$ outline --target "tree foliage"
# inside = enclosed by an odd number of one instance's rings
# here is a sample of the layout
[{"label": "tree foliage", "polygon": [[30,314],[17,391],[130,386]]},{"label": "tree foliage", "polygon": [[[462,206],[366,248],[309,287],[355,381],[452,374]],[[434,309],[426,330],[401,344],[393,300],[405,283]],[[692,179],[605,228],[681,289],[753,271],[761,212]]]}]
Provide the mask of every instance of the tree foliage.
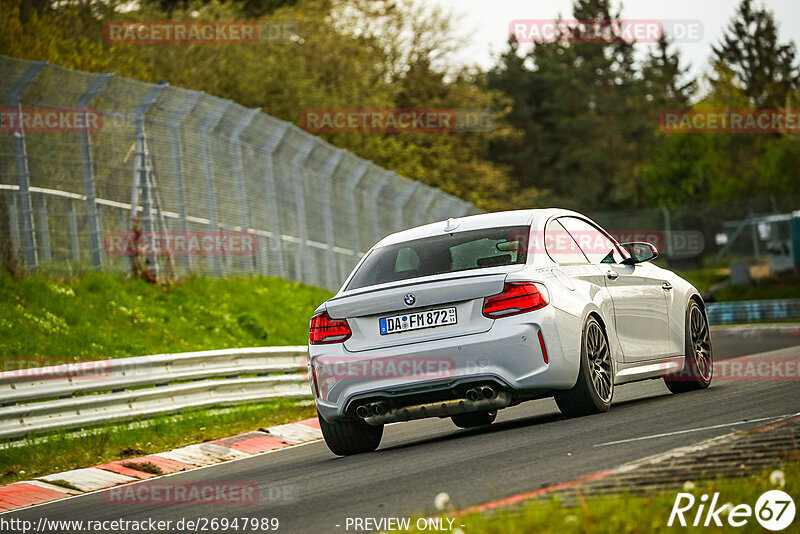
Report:
[{"label": "tree foliage", "polygon": [[[612,38],[602,42],[581,42],[578,28],[569,28],[562,39],[523,49],[513,38],[487,72],[452,61],[466,35],[457,18],[434,3],[417,0],[148,0],[133,3],[121,0],[0,0],[0,53],[95,72],[115,71],[118,75],[205,91],[299,124],[303,110],[311,108],[444,108],[489,110],[497,119],[495,127],[487,131],[422,133],[406,132],[334,132],[321,134],[326,140],[396,172],[453,193],[487,209],[558,205],[589,211],[726,200],[758,194],[800,194],[798,134],[737,134],[665,133],[659,129],[659,118],[665,110],[792,109],[798,106],[800,74],[794,42],[781,43],[773,13],[742,0],[713,50],[705,77],[695,81],[674,45],[665,37],[650,47],[645,55],[633,53],[639,45]],[[103,23],[120,19],[227,20],[246,19],[293,23],[298,30],[290,41],[278,44],[228,45],[111,45],[103,41]],[[620,21],[623,9],[611,0],[573,0],[572,17],[579,20]]]}]

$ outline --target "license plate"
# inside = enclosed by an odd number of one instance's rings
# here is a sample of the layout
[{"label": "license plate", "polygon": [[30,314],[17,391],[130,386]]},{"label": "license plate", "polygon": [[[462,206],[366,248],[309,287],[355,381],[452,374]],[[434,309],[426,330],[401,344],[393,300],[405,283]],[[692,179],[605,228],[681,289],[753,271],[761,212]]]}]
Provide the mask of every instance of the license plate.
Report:
[{"label": "license plate", "polygon": [[379,318],[380,335],[384,335],[415,330],[442,326],[456,324],[457,320],[456,311],[455,307],[408,313],[389,317]]}]

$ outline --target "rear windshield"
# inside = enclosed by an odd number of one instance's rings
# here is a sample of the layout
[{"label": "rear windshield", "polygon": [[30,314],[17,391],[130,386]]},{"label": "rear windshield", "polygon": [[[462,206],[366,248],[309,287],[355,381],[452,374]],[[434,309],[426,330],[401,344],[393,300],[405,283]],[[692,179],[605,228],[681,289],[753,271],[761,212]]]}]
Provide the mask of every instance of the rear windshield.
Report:
[{"label": "rear windshield", "polygon": [[376,248],[371,251],[352,278],[346,289],[348,290],[397,281],[438,274],[449,273],[507,265],[524,264],[527,259],[527,243],[530,226],[515,226],[511,227],[492,228],[439,235]]}]

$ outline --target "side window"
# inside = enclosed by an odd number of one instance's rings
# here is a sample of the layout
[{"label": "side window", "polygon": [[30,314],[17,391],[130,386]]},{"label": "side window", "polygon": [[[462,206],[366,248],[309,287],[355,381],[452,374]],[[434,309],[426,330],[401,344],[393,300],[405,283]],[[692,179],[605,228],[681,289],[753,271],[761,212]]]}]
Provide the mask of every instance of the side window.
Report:
[{"label": "side window", "polygon": [[545,230],[545,247],[547,252],[556,263],[563,264],[587,264],[589,262],[572,237],[562,225],[555,219],[549,222]]},{"label": "side window", "polygon": [[573,217],[561,217],[558,220],[563,226],[570,233],[586,256],[592,264],[611,263],[619,263],[624,259],[615,244],[603,231],[584,220]]}]

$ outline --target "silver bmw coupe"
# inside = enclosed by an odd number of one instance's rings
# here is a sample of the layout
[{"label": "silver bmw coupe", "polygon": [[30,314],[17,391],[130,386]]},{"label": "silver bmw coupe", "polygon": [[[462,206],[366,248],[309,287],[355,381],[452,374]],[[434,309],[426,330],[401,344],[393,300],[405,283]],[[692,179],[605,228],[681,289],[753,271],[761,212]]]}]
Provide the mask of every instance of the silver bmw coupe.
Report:
[{"label": "silver bmw coupe", "polygon": [[429,224],[390,235],[376,244],[365,254],[334,297],[319,306],[310,322],[309,367],[322,433],[331,452],[344,456],[377,449],[386,423],[432,417],[451,418],[455,425],[465,428],[492,424],[499,409],[551,395],[564,415],[574,417],[609,410],[616,385],[642,380],[662,378],[673,393],[709,387],[712,377],[712,349],[704,303],[697,289],[674,273],[649,263],[659,254],[653,244],[638,242],[621,244],[588,217],[563,209],[539,209],[483,214]]}]

